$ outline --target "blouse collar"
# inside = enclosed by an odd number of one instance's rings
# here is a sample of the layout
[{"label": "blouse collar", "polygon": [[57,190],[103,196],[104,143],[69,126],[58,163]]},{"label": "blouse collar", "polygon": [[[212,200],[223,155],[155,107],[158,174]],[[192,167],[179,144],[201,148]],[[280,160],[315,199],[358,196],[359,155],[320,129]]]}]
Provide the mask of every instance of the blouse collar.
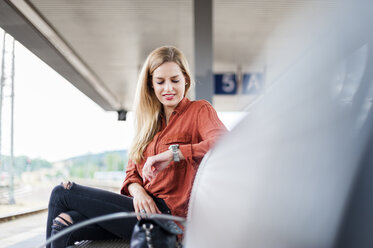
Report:
[{"label": "blouse collar", "polygon": [[[179,103],[176,107],[173,112],[176,114],[181,114],[184,110],[188,109],[187,108],[191,103],[191,101],[186,97],[184,97]],[[160,116],[162,124],[161,123],[162,129],[166,126],[166,119],[163,111],[161,111]]]},{"label": "blouse collar", "polygon": [[186,97],[184,97],[179,103],[174,110],[175,113],[180,114],[191,104],[191,101]]}]

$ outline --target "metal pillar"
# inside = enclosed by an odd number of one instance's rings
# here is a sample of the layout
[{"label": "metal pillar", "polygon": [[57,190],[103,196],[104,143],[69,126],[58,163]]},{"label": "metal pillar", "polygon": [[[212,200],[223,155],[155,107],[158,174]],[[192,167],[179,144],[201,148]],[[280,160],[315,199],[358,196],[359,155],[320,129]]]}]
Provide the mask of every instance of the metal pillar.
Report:
[{"label": "metal pillar", "polygon": [[[14,195],[14,140],[14,83],[15,61],[15,40],[4,32],[3,44],[2,57],[1,76],[0,87],[0,160],[1,162],[2,140],[2,127],[1,123],[3,118],[2,117],[3,99],[6,98],[4,88],[6,86],[11,88],[10,101],[11,99],[11,105],[10,132],[10,159],[8,167],[9,177],[9,204],[15,204]],[[12,46],[10,46],[10,42],[12,42]]]},{"label": "metal pillar", "polygon": [[212,97],[214,93],[213,76],[213,51],[212,34],[213,30],[212,23],[212,0],[194,0],[194,45],[195,59],[196,99],[204,99],[212,103]]},{"label": "metal pillar", "polygon": [[9,197],[9,204],[15,204],[14,193],[14,90],[15,62],[15,40],[13,37],[12,46],[12,60],[11,81],[11,133],[10,160],[10,178]]},{"label": "metal pillar", "polygon": [[4,31],[3,39],[2,58],[1,70],[0,89],[0,166],[2,166],[2,157],[1,153],[2,143],[2,112],[3,94],[3,88],[5,81],[5,44],[6,34]]}]

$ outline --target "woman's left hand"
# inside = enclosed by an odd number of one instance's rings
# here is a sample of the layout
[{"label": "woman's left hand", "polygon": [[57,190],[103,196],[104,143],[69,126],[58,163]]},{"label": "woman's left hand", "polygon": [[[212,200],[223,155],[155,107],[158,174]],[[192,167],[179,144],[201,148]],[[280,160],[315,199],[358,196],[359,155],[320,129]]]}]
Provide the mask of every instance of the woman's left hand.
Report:
[{"label": "woman's left hand", "polygon": [[144,165],[142,172],[142,177],[146,180],[152,181],[151,180],[156,177],[155,176],[169,165],[173,158],[173,153],[169,150],[165,151],[165,152],[158,154],[154,156],[148,157]]}]

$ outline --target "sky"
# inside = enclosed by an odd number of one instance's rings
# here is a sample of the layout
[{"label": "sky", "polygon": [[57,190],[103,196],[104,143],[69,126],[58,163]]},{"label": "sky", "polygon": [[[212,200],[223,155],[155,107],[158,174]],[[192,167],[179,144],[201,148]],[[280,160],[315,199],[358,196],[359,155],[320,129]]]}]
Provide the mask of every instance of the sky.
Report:
[{"label": "sky", "polygon": [[[47,65],[21,45],[16,43],[15,79],[14,139],[14,152],[16,156],[23,155],[55,161],[78,155],[112,150],[127,149],[132,133],[131,121],[117,121],[117,113],[105,111]],[[10,154],[10,97],[5,97],[3,104],[2,154]],[[4,88],[4,93],[10,96],[10,86]]]},{"label": "sky", "polygon": [[[107,112],[82,93],[56,72],[20,44],[16,42],[15,77],[14,138],[14,152],[15,156],[24,155],[34,158],[42,158],[53,162],[84,154],[102,152],[106,151],[127,149],[133,136],[132,113],[127,114],[127,121],[117,121],[117,112]],[[10,97],[5,97],[3,103],[2,126],[2,154],[10,155]],[[243,117],[243,113],[235,112],[217,113],[225,125],[230,129]],[[4,90],[5,95],[10,95],[10,87],[6,86]],[[1,40],[4,32],[0,30]]]}]

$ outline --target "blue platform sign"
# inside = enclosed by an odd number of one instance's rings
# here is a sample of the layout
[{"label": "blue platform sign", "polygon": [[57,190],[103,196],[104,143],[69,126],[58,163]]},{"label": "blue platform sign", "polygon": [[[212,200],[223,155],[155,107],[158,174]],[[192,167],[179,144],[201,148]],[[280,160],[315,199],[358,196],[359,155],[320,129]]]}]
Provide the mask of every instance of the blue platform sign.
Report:
[{"label": "blue platform sign", "polygon": [[245,94],[257,94],[261,92],[263,85],[263,74],[261,73],[252,73],[248,74],[244,74],[243,76],[242,85],[243,86],[242,93]]},{"label": "blue platform sign", "polygon": [[237,92],[237,86],[236,75],[233,73],[227,73],[225,74],[216,74],[214,75],[215,87],[215,94],[232,95],[236,94]]}]

